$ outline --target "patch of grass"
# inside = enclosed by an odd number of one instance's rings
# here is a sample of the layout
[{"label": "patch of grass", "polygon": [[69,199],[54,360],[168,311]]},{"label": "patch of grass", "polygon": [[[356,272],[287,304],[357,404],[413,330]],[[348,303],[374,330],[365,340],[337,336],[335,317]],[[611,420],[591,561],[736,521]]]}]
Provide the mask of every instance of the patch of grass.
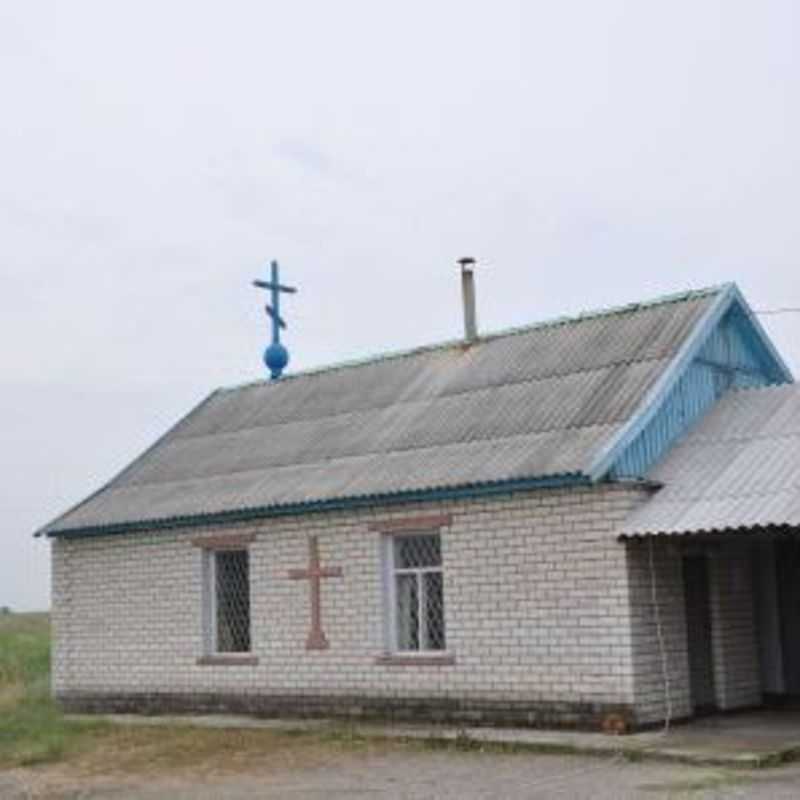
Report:
[{"label": "patch of grass", "polygon": [[67,721],[53,702],[50,693],[50,627],[48,614],[20,614],[0,614],[0,767],[29,765],[58,760],[66,753],[81,746],[86,734],[93,733],[103,726],[99,723]]},{"label": "patch of grass", "polygon": [[710,773],[699,777],[654,783],[648,783],[642,784],[638,787],[640,791],[662,794],[666,793],[670,796],[675,796],[675,793],[680,793],[680,796],[688,796],[698,793],[725,789],[740,786],[749,785],[753,780],[739,772],[725,770]]},{"label": "patch of grass", "polygon": [[[357,726],[345,723],[339,723],[325,729],[315,731],[311,731],[311,735],[319,741],[326,742],[339,747],[359,749],[369,745],[375,741],[366,736],[358,730]],[[302,735],[308,735],[308,732],[298,732]]]},{"label": "patch of grass", "polygon": [[49,674],[50,644],[50,634],[49,615],[41,613],[0,614],[0,686],[6,686],[17,683],[30,684]]},{"label": "patch of grass", "polygon": [[63,761],[82,772],[91,774],[107,772],[132,773],[168,772],[186,770],[221,771],[246,769],[254,763],[301,765],[324,760],[333,748],[343,753],[355,749],[373,749],[379,746],[363,739],[352,729],[343,728],[329,733],[300,732],[293,734],[263,730],[204,729],[188,726],[122,726],[102,720],[66,718],[52,699],[50,689],[50,623],[48,614],[0,614],[0,770]]},{"label": "patch of grass", "polygon": [[348,753],[347,745],[320,738],[311,732],[288,736],[285,732],[259,729],[223,729],[180,726],[159,726],[155,727],[114,725],[95,738],[95,744],[69,759],[71,767],[84,775],[100,774],[133,775],[213,775],[245,773],[256,768],[262,773],[275,769],[298,769],[326,764],[335,752]]}]

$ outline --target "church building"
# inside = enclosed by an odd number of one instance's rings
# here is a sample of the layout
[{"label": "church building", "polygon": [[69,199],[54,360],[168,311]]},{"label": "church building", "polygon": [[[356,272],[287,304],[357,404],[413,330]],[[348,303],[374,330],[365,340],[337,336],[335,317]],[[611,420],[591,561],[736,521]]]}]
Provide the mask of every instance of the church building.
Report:
[{"label": "church building", "polygon": [[476,330],[471,262],[462,262],[466,334],[463,340],[286,375],[277,278],[259,284],[273,293],[274,340],[266,355],[273,379],[214,391],[106,486],[38,531],[52,543],[53,692],[70,711],[244,712],[267,716],[314,716],[631,730],[710,711],[752,707],[800,693],[800,447],[800,395],[787,368],[739,290],[731,284],[486,335]]}]

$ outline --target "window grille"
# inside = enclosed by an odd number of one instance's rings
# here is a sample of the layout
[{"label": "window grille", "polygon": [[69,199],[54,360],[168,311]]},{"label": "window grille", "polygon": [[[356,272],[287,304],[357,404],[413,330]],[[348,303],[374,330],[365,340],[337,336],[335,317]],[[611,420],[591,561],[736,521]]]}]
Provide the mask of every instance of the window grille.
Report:
[{"label": "window grille", "polygon": [[445,631],[442,564],[440,535],[426,535],[389,536],[390,567],[392,584],[390,593],[392,609],[394,649],[399,652],[420,651],[440,651],[446,648]]},{"label": "window grille", "polygon": [[209,639],[209,650],[213,653],[249,652],[251,647],[250,619],[249,567],[248,550],[214,550],[207,552],[207,593],[209,604],[209,614],[210,630],[206,631]]}]

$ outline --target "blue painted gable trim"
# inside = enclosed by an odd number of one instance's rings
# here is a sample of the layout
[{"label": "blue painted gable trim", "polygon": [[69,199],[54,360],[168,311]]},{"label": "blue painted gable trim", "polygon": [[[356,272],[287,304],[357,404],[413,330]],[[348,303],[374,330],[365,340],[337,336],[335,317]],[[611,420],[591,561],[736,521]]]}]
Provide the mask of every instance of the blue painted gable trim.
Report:
[{"label": "blue painted gable trim", "polygon": [[[643,475],[652,464],[661,457],[677,438],[731,386],[774,384],[792,382],[793,376],[735,284],[725,286],[681,348],[667,369],[646,395],[637,411],[607,447],[599,453],[586,472],[592,480]],[[719,367],[732,369],[733,377],[727,385],[718,385],[716,373]],[[721,334],[723,323],[731,328],[725,337]],[[738,338],[733,348],[732,330]]]}]

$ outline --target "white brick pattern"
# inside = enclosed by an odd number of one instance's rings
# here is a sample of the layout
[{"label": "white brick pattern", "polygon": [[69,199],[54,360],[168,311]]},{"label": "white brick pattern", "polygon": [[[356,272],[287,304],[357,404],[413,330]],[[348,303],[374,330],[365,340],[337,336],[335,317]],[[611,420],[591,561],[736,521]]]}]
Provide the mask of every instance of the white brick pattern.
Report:
[{"label": "white brick pattern", "polygon": [[[634,686],[634,665],[648,673],[652,660],[646,613],[640,609],[641,565],[615,537],[620,522],[647,494],[642,488],[621,485],[567,490],[542,490],[487,499],[278,518],[251,525],[209,529],[181,529],[53,542],[54,688],[58,695],[145,692],[352,695],[375,697],[449,697],[536,702],[558,702],[657,705],[658,688],[648,676]],[[455,665],[403,666],[376,664],[375,658],[385,652],[380,533],[368,529],[371,521],[450,513],[453,523],[442,531],[448,653],[455,655]],[[197,666],[196,659],[202,655],[202,550],[189,543],[198,534],[223,535],[228,531],[256,533],[250,548],[252,652],[260,661],[254,666]],[[307,564],[309,535],[318,535],[321,561],[342,566],[343,578],[323,583],[322,612],[330,650],[306,651],[309,609],[308,582],[287,580],[287,571]]]}]

